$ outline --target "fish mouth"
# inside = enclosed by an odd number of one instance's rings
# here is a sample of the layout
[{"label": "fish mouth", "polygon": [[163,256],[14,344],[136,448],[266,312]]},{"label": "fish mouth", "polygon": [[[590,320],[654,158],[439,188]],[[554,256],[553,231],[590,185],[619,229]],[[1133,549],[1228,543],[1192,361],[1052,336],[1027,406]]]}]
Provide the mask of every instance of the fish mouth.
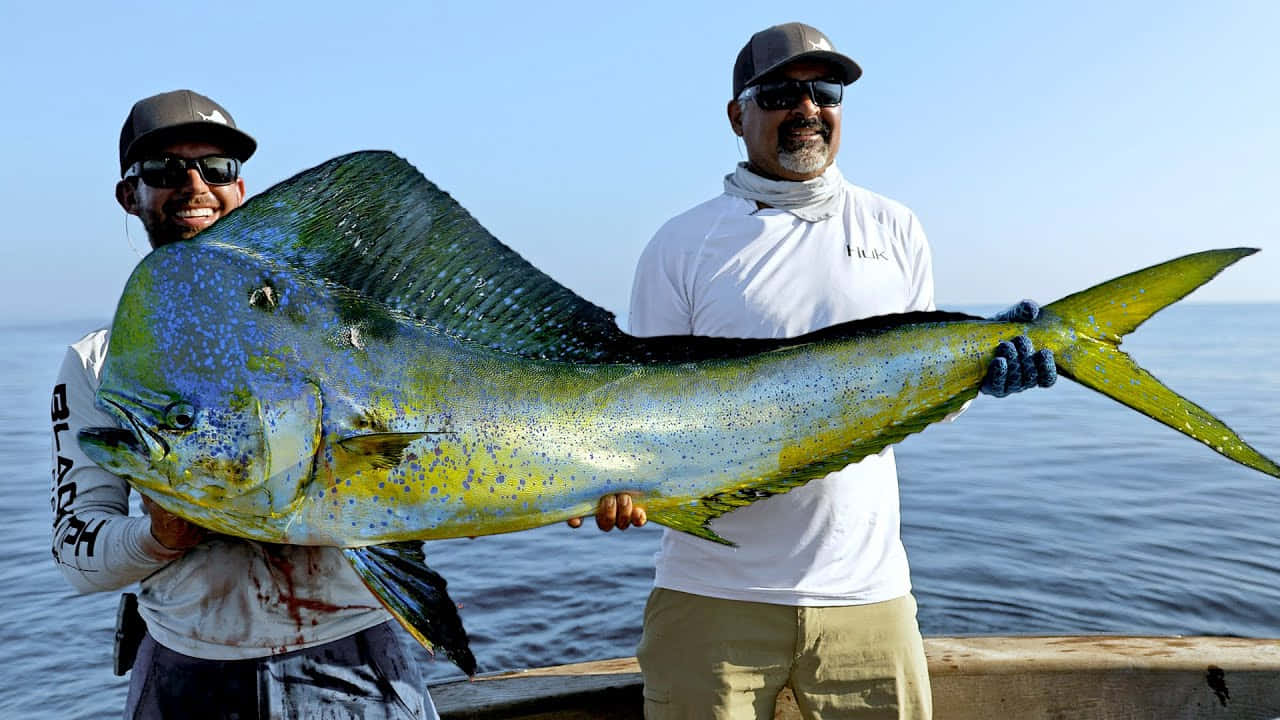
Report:
[{"label": "fish mouth", "polygon": [[99,405],[117,418],[123,427],[90,427],[81,429],[77,435],[82,447],[94,462],[104,468],[120,474],[139,465],[144,466],[169,454],[170,447],[163,437],[147,428],[144,423],[121,402],[99,395]]},{"label": "fish mouth", "polygon": [[[131,481],[142,481],[157,472],[156,462],[169,454],[170,447],[162,437],[146,428],[140,420],[120,403],[100,396],[101,406],[132,429],[115,426],[99,426],[83,428],[78,432],[78,440],[81,448],[90,459],[102,468]],[[143,484],[153,489],[173,484],[168,480],[157,483],[149,481]]]},{"label": "fish mouth", "polygon": [[87,457],[100,467],[121,477],[132,478],[146,471],[150,464],[147,460],[147,450],[134,432],[117,427],[89,427],[80,429],[77,435],[79,445]]},{"label": "fish mouth", "polygon": [[125,429],[113,427],[89,427],[80,429],[78,436],[81,441],[115,452],[123,451],[140,455],[144,453],[144,449],[134,433]]},{"label": "fish mouth", "polygon": [[[164,457],[170,453],[170,446],[162,436],[148,428],[139,418],[127,409],[124,405],[109,398],[102,398],[106,403],[116,409],[126,422],[133,427],[133,432],[129,433],[134,439],[132,446],[140,455]],[[159,449],[159,453],[154,452]]]}]

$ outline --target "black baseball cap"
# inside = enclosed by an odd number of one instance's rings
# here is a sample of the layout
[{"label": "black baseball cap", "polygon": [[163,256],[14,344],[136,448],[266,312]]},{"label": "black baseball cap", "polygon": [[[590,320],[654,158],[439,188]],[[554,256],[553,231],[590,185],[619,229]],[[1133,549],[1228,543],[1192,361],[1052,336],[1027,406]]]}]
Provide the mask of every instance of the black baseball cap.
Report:
[{"label": "black baseball cap", "polygon": [[738,98],[744,89],[756,83],[763,77],[785,65],[796,60],[810,58],[828,62],[839,70],[839,80],[847,86],[861,77],[862,71],[858,64],[848,57],[836,51],[825,34],[813,27],[802,23],[792,22],[767,28],[754,34],[738,54],[733,73],[733,97]]},{"label": "black baseball cap", "polygon": [[228,153],[244,162],[255,152],[257,144],[253,138],[237,128],[231,114],[222,106],[205,96],[190,90],[182,89],[159,94],[140,100],[134,104],[122,127],[119,143],[119,157],[122,177],[130,166],[148,149],[183,140],[207,140],[223,147]]}]

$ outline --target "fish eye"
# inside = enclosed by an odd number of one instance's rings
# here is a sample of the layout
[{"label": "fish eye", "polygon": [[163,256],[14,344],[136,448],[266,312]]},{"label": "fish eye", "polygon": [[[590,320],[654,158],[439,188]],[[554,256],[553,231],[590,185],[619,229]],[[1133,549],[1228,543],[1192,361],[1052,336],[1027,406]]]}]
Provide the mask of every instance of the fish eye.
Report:
[{"label": "fish eye", "polygon": [[179,401],[172,403],[166,407],[164,414],[164,421],[169,428],[180,430],[185,430],[191,428],[194,423],[195,408],[189,403]]}]

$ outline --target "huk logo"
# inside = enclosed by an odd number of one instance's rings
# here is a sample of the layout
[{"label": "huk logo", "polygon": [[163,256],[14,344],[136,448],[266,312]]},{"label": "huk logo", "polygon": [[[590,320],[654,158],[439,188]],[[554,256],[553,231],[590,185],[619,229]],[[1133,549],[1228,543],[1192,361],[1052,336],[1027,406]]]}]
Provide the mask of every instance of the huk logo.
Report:
[{"label": "huk logo", "polygon": [[227,119],[215,108],[211,114],[207,115],[196,110],[196,114],[200,116],[204,120],[219,123],[224,125],[228,124]]},{"label": "huk logo", "polygon": [[[861,259],[880,260],[888,260],[887,254],[884,250],[878,249],[874,249],[870,250],[862,248],[856,248],[856,257]],[[855,256],[855,250],[847,247],[848,255]]]},{"label": "huk logo", "polygon": [[812,49],[817,50],[832,51],[832,47],[825,38],[821,38],[816,41],[809,41],[809,43],[812,47]]}]

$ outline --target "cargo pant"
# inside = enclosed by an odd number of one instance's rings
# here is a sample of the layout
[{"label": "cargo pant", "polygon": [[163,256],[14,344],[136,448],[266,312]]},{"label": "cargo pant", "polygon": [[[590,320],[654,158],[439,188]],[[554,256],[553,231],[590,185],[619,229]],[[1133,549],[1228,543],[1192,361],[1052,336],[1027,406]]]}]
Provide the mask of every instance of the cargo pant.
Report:
[{"label": "cargo pant", "polygon": [[293,652],[257,659],[226,661],[205,660],[182,655],[157,644],[149,635],[143,639],[133,668],[125,714],[126,720],[158,720],[163,718],[280,719],[307,718],[345,720],[349,718],[439,720],[415,662],[406,654],[389,624],[383,624],[337,641]]},{"label": "cargo pant", "polygon": [[655,587],[646,606],[643,635],[636,655],[644,677],[644,710],[646,720],[772,720],[779,691],[790,686],[803,718],[929,720],[933,710],[926,658],[916,619],[916,603],[911,595],[868,605],[821,607],[800,607],[711,598]]}]

